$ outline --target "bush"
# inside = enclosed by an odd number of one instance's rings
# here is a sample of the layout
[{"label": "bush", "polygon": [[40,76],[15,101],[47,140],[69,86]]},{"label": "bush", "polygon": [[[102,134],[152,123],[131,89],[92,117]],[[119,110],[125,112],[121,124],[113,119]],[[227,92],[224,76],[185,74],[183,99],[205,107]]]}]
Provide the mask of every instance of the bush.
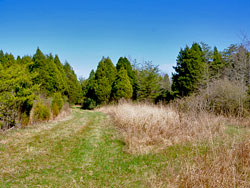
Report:
[{"label": "bush", "polygon": [[205,98],[206,98],[209,105],[209,110],[210,110],[218,114],[238,116],[243,116],[247,114],[247,102],[248,98],[247,93],[247,88],[241,84],[232,82],[228,80],[218,80],[209,85],[209,89],[206,93]]},{"label": "bush", "polygon": [[63,99],[60,93],[55,93],[53,97],[52,103],[51,104],[51,108],[53,115],[53,117],[59,116],[58,115],[60,112],[63,106]]},{"label": "bush", "polygon": [[59,93],[55,93],[53,97],[52,104],[53,106],[53,104],[57,104],[59,111],[62,109],[63,105],[63,99],[61,94]]},{"label": "bush", "polygon": [[83,109],[87,109],[91,110],[95,108],[97,105],[95,100],[90,98],[85,98],[87,99],[84,99],[82,106]]},{"label": "bush", "polygon": [[28,113],[23,113],[21,116],[21,125],[23,126],[27,126],[28,125],[30,120],[29,115],[26,114]]},{"label": "bush", "polygon": [[40,101],[35,105],[33,115],[33,119],[35,122],[44,121],[48,121],[50,118],[50,111],[49,107],[45,105]]},{"label": "bush", "polygon": [[174,93],[171,91],[163,89],[161,89],[159,94],[155,99],[154,101],[156,104],[160,102],[168,103],[173,100],[174,100]]},{"label": "bush", "polygon": [[209,84],[207,88],[200,90],[200,92],[194,95],[177,100],[175,104],[177,105],[178,111],[183,112],[194,112],[198,113],[204,111],[206,111],[227,116],[242,117],[248,115],[249,111],[248,110],[248,100],[247,89],[242,85],[238,83],[231,82],[228,80],[221,79],[223,80],[217,80]]},{"label": "bush", "polygon": [[58,105],[56,103],[52,103],[51,107],[52,113],[54,118],[57,117],[60,111]]}]

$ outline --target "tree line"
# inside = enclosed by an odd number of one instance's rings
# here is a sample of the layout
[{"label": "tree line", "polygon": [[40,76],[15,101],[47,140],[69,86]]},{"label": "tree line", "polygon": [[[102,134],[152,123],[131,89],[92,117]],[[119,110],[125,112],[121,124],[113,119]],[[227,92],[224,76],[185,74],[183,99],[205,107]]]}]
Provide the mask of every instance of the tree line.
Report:
[{"label": "tree line", "polygon": [[73,69],[67,61],[63,65],[57,55],[53,56],[52,54],[46,55],[38,48],[33,56],[23,56],[21,59],[20,55],[16,58],[11,54],[0,51],[0,127],[5,127],[9,128],[14,126],[22,121],[22,117],[29,117],[35,100],[42,95],[45,99],[56,95],[64,97],[71,103],[78,103],[81,98],[81,86]]},{"label": "tree line", "polygon": [[[213,98],[217,99],[209,101],[213,109],[217,108],[221,112],[229,102],[234,103],[239,103],[242,108],[249,110],[250,103],[248,99],[250,94],[250,54],[248,46],[243,44],[231,45],[226,49],[220,52],[216,47],[212,48],[203,42],[200,43],[194,43],[189,47],[181,48],[176,61],[175,71],[170,78],[168,74],[163,74],[156,65],[149,61],[139,63],[135,60],[130,60],[125,57],[120,57],[115,66],[110,58],[103,57],[99,63],[96,70],[92,70],[88,78],[78,80],[76,75],[73,69],[67,61],[63,65],[58,56],[50,54],[46,55],[38,48],[33,56],[25,56],[16,58],[11,54],[0,51],[0,126],[10,128],[23,121],[24,117],[30,117],[31,109],[37,109],[36,114],[38,119],[48,119],[50,110],[54,114],[58,114],[63,105],[61,101],[66,101],[72,104],[81,104],[83,109],[92,109],[98,106],[117,102],[121,99],[127,99],[135,101],[146,101],[156,103],[160,102],[167,103],[174,100],[201,93],[205,93],[204,101]],[[46,109],[44,104],[38,100],[39,96],[43,96],[43,98],[52,98],[50,102],[51,109]],[[228,94],[229,100],[224,100],[225,96],[219,96],[224,93]],[[232,99],[232,96],[236,96],[236,90],[239,91],[236,99]],[[35,100],[38,107],[33,105]],[[215,90],[220,91],[215,94]],[[231,90],[233,94],[229,94]]]},{"label": "tree line", "polygon": [[217,47],[212,48],[207,44],[202,42],[198,43],[194,42],[191,47],[187,46],[181,49],[177,57],[177,64],[173,67],[175,71],[170,80],[169,75],[161,73],[158,67],[152,64],[152,62],[144,62],[141,64],[136,63],[136,60],[131,66],[131,62],[125,57],[121,57],[115,67],[110,58],[102,58],[97,67],[96,71],[92,70],[88,79],[82,81],[83,101],[82,105],[84,109],[92,109],[97,106],[103,104],[107,104],[111,102],[115,102],[122,98],[137,101],[150,101],[155,103],[160,102],[165,102],[167,103],[175,99],[186,97],[198,93],[202,90],[208,91],[213,89],[211,84],[219,80],[225,80],[241,86],[243,94],[249,95],[250,91],[250,53],[246,45],[241,44],[235,45],[231,45],[226,49],[222,51],[218,51]]},{"label": "tree line", "polygon": [[114,65],[109,57],[105,58],[103,57],[99,63],[95,72],[93,69],[90,74],[88,79],[82,81],[83,99],[83,103],[82,105],[84,109],[92,109],[99,105],[106,104],[112,102],[116,102],[122,99],[140,100],[155,101],[161,92],[166,90],[169,91],[170,87],[170,82],[169,78],[167,74],[161,74],[158,66],[153,65],[152,62],[145,62],[142,64],[137,64],[136,62],[132,65],[128,58],[124,57],[120,58],[115,67]]}]

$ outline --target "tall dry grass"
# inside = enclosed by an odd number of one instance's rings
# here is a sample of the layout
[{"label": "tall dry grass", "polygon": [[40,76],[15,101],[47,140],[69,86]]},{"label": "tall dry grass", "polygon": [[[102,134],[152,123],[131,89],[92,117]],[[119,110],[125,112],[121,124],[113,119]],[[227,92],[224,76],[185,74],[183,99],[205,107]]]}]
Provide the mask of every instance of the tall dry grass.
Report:
[{"label": "tall dry grass", "polygon": [[[211,148],[206,154],[202,155],[195,156],[192,162],[188,161],[184,161],[180,171],[174,173],[171,178],[162,179],[158,181],[168,181],[171,186],[169,187],[215,187],[213,188],[221,187],[225,188],[238,187],[250,187],[250,140],[246,140],[239,143],[232,143],[228,146],[223,145]],[[167,170],[164,172],[167,173]],[[168,177],[167,176],[162,177]]]},{"label": "tall dry grass", "polygon": [[188,142],[199,141],[206,139],[211,139],[220,134],[223,134],[224,130],[224,118],[220,116],[217,116],[203,112],[198,114],[196,113],[183,113],[179,111],[173,106],[159,106],[147,104],[138,104],[128,103],[124,102],[117,105],[105,106],[97,110],[110,114],[113,117],[114,123],[118,128],[124,139],[127,144],[127,150],[131,153],[147,153],[153,150],[158,151],[172,145]]},{"label": "tall dry grass", "polygon": [[[147,104],[142,104],[122,103],[115,105],[102,107],[98,110],[109,114],[113,117],[114,123],[118,128],[126,143],[128,152],[139,154],[147,153],[151,151],[158,151],[172,145],[179,144],[191,143],[190,149],[181,153],[177,145],[170,148],[176,148],[171,152],[177,152],[175,156],[180,155],[173,162],[169,161],[167,163],[157,175],[148,176],[148,185],[151,187],[163,187],[166,185],[169,187],[244,187],[250,187],[250,145],[249,132],[244,135],[236,132],[236,137],[231,135],[225,134],[227,125],[226,124],[232,121],[221,116],[215,115],[202,110],[202,106],[197,108],[197,104],[191,103],[195,106],[187,108],[181,103],[184,101],[178,101],[170,106],[159,106]],[[207,149],[201,152],[200,146]],[[233,120],[237,123],[237,118]],[[237,128],[232,129],[237,131]],[[247,128],[245,131],[249,131]]]}]

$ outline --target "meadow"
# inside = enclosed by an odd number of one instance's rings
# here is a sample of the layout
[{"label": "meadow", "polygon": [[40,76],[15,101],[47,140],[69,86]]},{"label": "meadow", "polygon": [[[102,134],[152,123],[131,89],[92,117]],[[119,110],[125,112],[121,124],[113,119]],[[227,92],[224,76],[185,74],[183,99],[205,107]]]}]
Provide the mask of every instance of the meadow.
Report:
[{"label": "meadow", "polygon": [[0,142],[0,187],[133,187],[249,187],[250,169],[250,130],[248,125],[242,126],[229,119],[202,114],[195,117],[187,114],[180,116],[173,106],[125,103],[115,105],[105,106],[93,111],[89,111],[73,108],[71,114],[63,119],[26,127],[21,129],[12,129],[1,133]]}]

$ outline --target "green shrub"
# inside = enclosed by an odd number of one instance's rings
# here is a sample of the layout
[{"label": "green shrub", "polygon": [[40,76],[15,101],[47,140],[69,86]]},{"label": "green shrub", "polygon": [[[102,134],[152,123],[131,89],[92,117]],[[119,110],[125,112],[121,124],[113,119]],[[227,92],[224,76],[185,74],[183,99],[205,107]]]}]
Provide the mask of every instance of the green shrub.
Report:
[{"label": "green shrub", "polygon": [[53,117],[57,117],[60,111],[58,106],[57,103],[52,103],[51,108],[53,115]]},{"label": "green shrub", "polygon": [[59,116],[58,115],[60,112],[63,106],[63,99],[61,94],[59,93],[55,93],[53,97],[53,99],[51,104],[51,108],[53,115],[53,117]]},{"label": "green shrub", "polygon": [[35,105],[33,115],[33,119],[35,122],[44,121],[48,121],[50,118],[50,111],[49,107],[45,105],[40,101]]},{"label": "green shrub", "polygon": [[26,114],[28,113],[23,113],[21,116],[21,125],[23,126],[27,126],[28,125],[30,120],[29,115]]},{"label": "green shrub", "polygon": [[90,98],[85,98],[83,102],[82,107],[84,109],[89,109],[90,110],[94,109],[97,105],[95,100]]},{"label": "green shrub", "polygon": [[53,106],[53,104],[57,104],[57,105],[59,109],[59,111],[62,109],[63,105],[63,99],[61,93],[55,93],[53,97],[52,104]]}]

